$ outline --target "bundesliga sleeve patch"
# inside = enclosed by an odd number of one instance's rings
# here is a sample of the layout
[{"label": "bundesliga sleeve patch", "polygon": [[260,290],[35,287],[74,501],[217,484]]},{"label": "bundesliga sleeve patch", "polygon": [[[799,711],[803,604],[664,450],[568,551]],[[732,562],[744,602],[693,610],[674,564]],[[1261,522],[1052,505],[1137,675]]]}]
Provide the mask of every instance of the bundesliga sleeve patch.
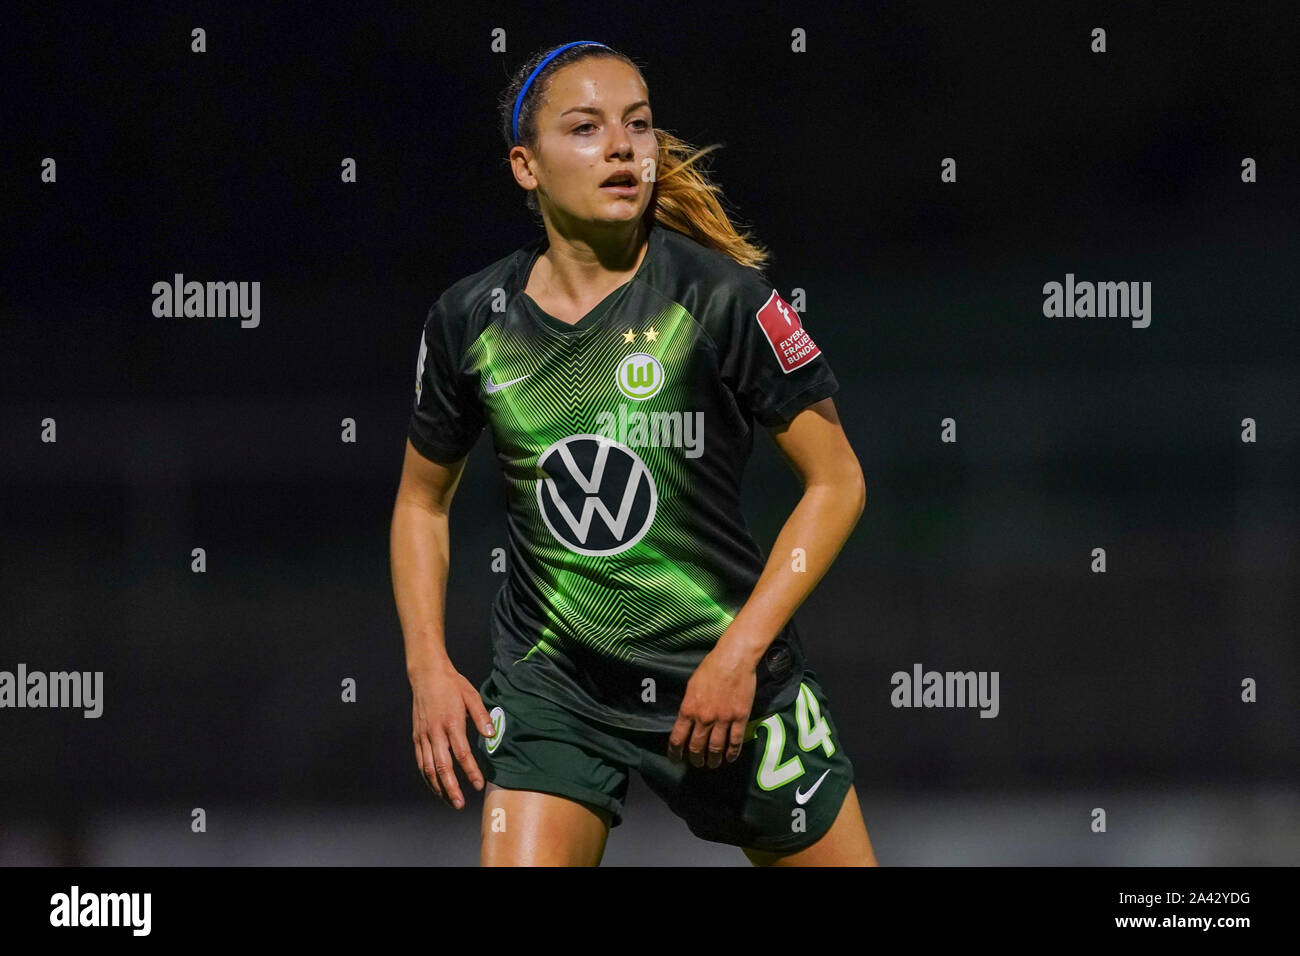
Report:
[{"label": "bundesliga sleeve patch", "polygon": [[756,313],[756,317],[767,339],[779,361],[783,372],[788,373],[811,361],[822,353],[802,326],[800,316],[773,290],[767,301]]}]

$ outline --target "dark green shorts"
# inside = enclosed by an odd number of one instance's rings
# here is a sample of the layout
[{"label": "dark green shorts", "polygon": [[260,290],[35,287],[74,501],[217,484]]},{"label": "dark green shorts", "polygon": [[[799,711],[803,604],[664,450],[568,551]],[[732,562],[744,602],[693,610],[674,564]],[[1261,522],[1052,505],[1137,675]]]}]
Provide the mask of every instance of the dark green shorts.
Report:
[{"label": "dark green shorts", "polygon": [[819,840],[832,825],[853,782],[854,770],[830,713],[827,699],[812,670],[806,670],[799,696],[783,711],[750,721],[739,759],[712,769],[692,766],[684,748],[682,764],[667,757],[668,732],[652,733],[619,728],[572,713],[544,697],[518,690],[494,670],[480,687],[481,698],[498,730],[494,737],[477,739],[479,763],[487,780],[505,788],[548,792],[610,810],[614,827],[621,824],[630,771],[634,769],[699,838],[741,847],[785,853],[805,848]]}]

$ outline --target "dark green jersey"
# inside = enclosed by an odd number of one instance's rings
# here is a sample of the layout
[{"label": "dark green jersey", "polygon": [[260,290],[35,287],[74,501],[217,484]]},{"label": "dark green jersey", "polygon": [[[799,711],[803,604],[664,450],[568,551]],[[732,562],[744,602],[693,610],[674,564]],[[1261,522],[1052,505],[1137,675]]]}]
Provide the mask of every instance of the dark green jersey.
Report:
[{"label": "dark green jersey", "polygon": [[[760,273],[657,223],[649,229],[649,247],[635,276],[573,326],[547,315],[523,291],[532,267],[546,247],[546,236],[447,288],[428,313],[420,349],[410,441],[423,456],[444,464],[461,459],[487,424],[508,491],[508,575],[493,604],[491,626],[496,668],[511,683],[600,721],[637,730],[670,730],[692,673],[749,597],[766,563],[739,509],[742,470],[752,448],[754,422],[769,426],[789,421],[803,408],[838,391],[836,378],[799,318]],[[754,716],[780,709],[795,697],[805,667],[802,648],[793,621],[783,629],[759,668]]]}]

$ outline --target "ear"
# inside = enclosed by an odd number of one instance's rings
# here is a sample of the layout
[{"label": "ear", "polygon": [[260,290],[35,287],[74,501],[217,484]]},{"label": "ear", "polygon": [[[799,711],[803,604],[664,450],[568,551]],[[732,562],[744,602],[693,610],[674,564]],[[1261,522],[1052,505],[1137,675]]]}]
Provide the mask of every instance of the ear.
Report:
[{"label": "ear", "polygon": [[531,190],[537,187],[538,181],[532,170],[531,166],[533,155],[526,147],[518,145],[512,147],[508,155],[512,173],[517,183],[526,190]]}]

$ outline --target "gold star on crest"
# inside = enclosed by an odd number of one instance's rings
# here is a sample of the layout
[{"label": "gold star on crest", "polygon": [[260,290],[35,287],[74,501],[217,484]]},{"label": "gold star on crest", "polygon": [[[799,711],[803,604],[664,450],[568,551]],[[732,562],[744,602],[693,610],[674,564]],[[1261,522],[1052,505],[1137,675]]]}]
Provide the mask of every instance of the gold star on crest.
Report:
[{"label": "gold star on crest", "polygon": [[650,341],[657,341],[658,334],[652,327],[643,333],[646,339]]},{"label": "gold star on crest", "polygon": [[632,343],[635,338],[635,332],[629,328],[623,335],[624,341],[628,343]]}]

